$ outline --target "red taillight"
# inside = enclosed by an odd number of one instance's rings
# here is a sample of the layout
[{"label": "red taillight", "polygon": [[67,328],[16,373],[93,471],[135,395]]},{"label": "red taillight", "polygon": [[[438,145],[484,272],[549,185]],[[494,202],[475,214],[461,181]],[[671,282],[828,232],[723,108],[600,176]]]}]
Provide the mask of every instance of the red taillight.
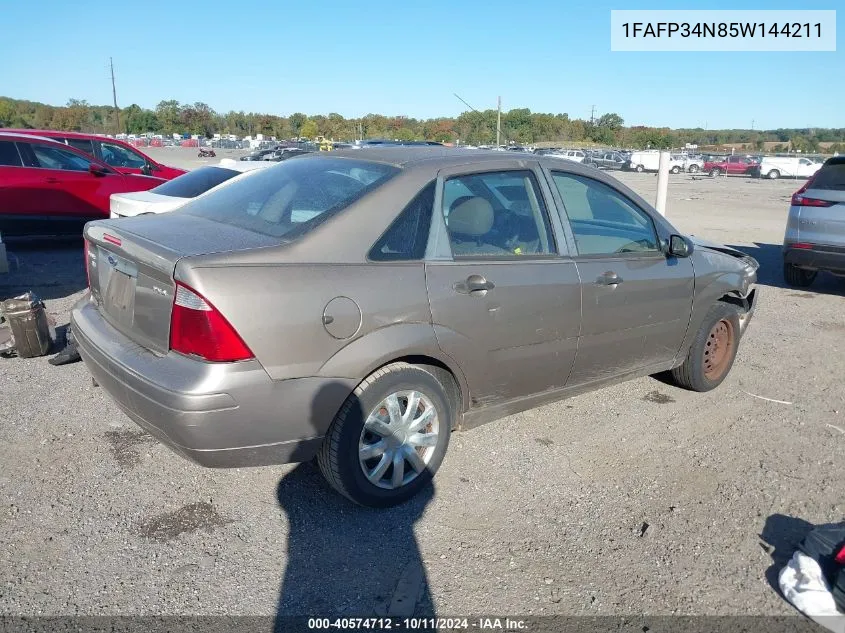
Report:
[{"label": "red taillight", "polygon": [[845,545],[843,545],[835,556],[834,561],[840,565],[845,565]]},{"label": "red taillight", "polygon": [[816,175],[812,175],[803,186],[792,195],[791,202],[791,206],[823,207],[828,207],[833,206],[833,202],[812,198],[808,198],[803,195],[810,187]]},{"label": "red taillight", "polygon": [[232,326],[214,306],[195,291],[184,285],[177,282],[176,293],[171,317],[170,346],[171,350],[188,355],[195,355],[212,362],[229,362],[253,359],[254,355]]},{"label": "red taillight", "polygon": [[812,249],[813,245],[809,243],[793,243],[789,245],[791,248],[800,249]]},{"label": "red taillight", "polygon": [[792,205],[810,207],[828,207],[833,206],[834,202],[806,197],[795,194],[792,198]]},{"label": "red taillight", "polygon": [[117,246],[122,246],[122,241],[120,238],[106,233],[103,236],[103,240],[109,243],[113,244]]},{"label": "red taillight", "polygon": [[89,245],[89,241],[86,239],[84,239],[84,265],[86,274],[87,286],[90,290],[91,283],[90,282],[89,259],[90,255]]}]

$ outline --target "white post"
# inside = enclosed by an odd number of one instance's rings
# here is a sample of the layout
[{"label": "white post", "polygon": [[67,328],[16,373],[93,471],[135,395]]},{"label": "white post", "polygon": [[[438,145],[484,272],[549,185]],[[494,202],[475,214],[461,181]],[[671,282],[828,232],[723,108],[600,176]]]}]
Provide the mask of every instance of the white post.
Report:
[{"label": "white post", "polygon": [[9,272],[9,267],[5,245],[2,241],[2,234],[0,234],[0,274]]},{"label": "white post", "polygon": [[670,153],[666,151],[660,151],[657,187],[657,196],[655,206],[656,209],[661,215],[666,216],[666,207],[668,188],[669,167],[670,159]]}]

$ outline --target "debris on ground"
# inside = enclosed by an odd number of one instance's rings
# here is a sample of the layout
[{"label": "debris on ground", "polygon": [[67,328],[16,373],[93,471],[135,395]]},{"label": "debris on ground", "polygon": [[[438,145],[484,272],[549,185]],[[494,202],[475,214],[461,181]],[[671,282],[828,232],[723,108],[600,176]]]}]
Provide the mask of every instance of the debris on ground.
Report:
[{"label": "debris on ground", "polygon": [[33,292],[28,292],[19,296],[0,302],[0,313],[8,326],[9,335],[3,349],[7,354],[13,349],[19,358],[31,358],[46,355],[54,344],[55,332],[50,326],[44,303]]}]

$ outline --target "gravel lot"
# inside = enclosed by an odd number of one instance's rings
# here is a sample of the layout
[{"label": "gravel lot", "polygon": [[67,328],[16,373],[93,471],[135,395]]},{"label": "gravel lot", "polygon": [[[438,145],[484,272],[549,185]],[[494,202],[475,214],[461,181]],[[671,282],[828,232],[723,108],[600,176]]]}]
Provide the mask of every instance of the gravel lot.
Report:
[{"label": "gravel lot", "polygon": [[[787,615],[794,612],[771,586],[775,571],[811,524],[842,520],[845,515],[845,392],[842,388],[845,281],[824,275],[808,292],[782,287],[779,250],[793,182],[671,176],[668,216],[683,231],[741,247],[761,261],[762,297],[729,379],[715,392],[697,395],[645,378],[534,410],[455,435],[432,492],[406,506],[382,512],[353,507],[330,491],[311,465],[232,470],[204,470],[171,453],[133,425],[91,381],[82,363],[53,368],[45,358],[0,360],[0,495],[0,614],[276,614],[376,614],[416,600],[416,614],[638,614]],[[12,249],[18,270],[0,278],[0,298],[32,287],[61,326],[85,283],[80,246]],[[202,161],[191,150],[165,149],[155,152],[164,162],[192,166],[240,153],[221,151],[217,159]],[[651,201],[656,187],[655,175],[624,173],[619,177]]]}]

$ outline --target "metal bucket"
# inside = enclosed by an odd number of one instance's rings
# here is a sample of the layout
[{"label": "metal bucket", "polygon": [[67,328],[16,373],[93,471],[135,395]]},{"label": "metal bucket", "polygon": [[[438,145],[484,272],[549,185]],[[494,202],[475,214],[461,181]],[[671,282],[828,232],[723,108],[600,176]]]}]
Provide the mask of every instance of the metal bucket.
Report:
[{"label": "metal bucket", "polygon": [[46,355],[50,350],[52,343],[52,338],[44,303],[30,292],[26,294],[0,303],[0,309],[9,326],[17,355],[23,358],[30,358]]}]

